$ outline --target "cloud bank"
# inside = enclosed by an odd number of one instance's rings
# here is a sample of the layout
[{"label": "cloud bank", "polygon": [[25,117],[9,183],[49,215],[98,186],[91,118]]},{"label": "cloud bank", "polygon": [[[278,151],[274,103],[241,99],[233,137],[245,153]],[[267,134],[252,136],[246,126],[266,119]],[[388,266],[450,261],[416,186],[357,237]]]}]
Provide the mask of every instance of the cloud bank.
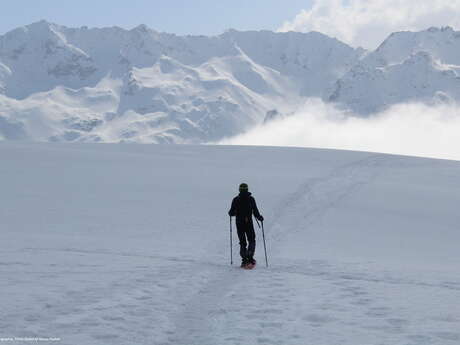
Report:
[{"label": "cloud bank", "polygon": [[443,0],[321,0],[316,0],[310,10],[302,10],[293,20],[285,22],[278,31],[298,31],[302,32],[317,31],[329,35],[356,47],[360,46],[369,49],[374,49],[392,32],[409,30],[418,31],[434,26],[460,28],[460,1]]},{"label": "cloud bank", "polygon": [[331,105],[326,104],[319,100],[309,100],[300,111],[293,115],[273,121],[255,128],[247,133],[222,141],[221,144],[239,145],[286,146],[325,148],[378,152],[416,156],[460,160],[460,107],[455,105],[440,105],[432,106],[421,104],[408,104],[396,105],[383,112],[368,118],[357,117],[346,114]]}]

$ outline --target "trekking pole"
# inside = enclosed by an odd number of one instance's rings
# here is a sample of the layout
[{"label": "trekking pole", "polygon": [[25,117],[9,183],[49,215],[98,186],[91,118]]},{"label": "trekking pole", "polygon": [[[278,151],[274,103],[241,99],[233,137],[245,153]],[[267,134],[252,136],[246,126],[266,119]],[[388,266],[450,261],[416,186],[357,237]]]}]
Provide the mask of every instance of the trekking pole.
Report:
[{"label": "trekking pole", "polygon": [[264,231],[263,220],[261,221],[262,227],[263,240],[264,244],[265,257],[266,263],[266,267],[268,267],[268,263],[267,254],[266,247],[265,238]]},{"label": "trekking pole", "polygon": [[256,220],[258,227],[262,229],[263,239],[264,245],[265,259],[266,263],[266,267],[268,267],[268,263],[266,247],[265,238],[264,232],[263,221],[261,221],[262,227],[260,225],[258,220],[256,218]]},{"label": "trekking pole", "polygon": [[230,218],[230,251],[231,261],[231,265],[233,265],[233,261],[232,248],[232,226],[231,215]]}]

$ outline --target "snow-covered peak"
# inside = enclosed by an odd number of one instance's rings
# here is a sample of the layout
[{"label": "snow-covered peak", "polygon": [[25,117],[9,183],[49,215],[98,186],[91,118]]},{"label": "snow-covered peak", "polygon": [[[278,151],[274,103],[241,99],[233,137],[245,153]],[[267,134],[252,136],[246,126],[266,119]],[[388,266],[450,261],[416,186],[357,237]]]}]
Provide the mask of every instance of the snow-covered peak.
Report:
[{"label": "snow-covered peak", "polygon": [[367,62],[376,66],[380,66],[401,63],[410,55],[423,51],[428,53],[435,59],[440,61],[445,64],[460,65],[460,32],[454,30],[450,27],[437,28],[433,27],[424,31],[416,32],[409,32],[409,31],[393,33],[373,52],[366,57]]},{"label": "snow-covered peak", "polygon": [[12,73],[5,81],[5,95],[19,99],[23,99],[35,92],[46,91],[60,85],[75,88],[80,88],[95,82],[94,75],[97,69],[90,57],[86,52],[68,41],[60,26],[43,21],[35,23],[12,31],[0,37],[0,61],[9,68]]},{"label": "snow-covered peak", "polygon": [[145,24],[141,24],[132,29],[132,31],[136,31],[142,33],[146,33],[155,32]]},{"label": "snow-covered peak", "polygon": [[444,65],[434,59],[427,51],[419,51],[410,55],[400,63],[391,64],[380,67],[376,67],[363,61],[348,72],[344,77],[337,81],[335,89],[329,98],[330,101],[337,102],[356,113],[366,115],[380,111],[394,104],[419,101],[428,103],[437,102],[441,99],[448,100],[460,100],[460,80],[454,67]]},{"label": "snow-covered peak", "polygon": [[318,32],[302,33],[297,32],[277,33],[269,31],[252,31],[242,32],[234,30],[229,30],[222,36],[233,42],[257,63],[269,67],[298,81],[301,85],[301,94],[308,96],[322,96],[323,91],[357,62],[363,52],[359,49],[354,49],[343,43]]},{"label": "snow-covered peak", "polygon": [[61,45],[65,44],[65,36],[59,32],[58,26],[44,21],[40,21],[35,23],[13,30],[0,37],[1,42],[0,49],[0,53],[3,58],[11,60],[15,60],[20,59],[23,55],[23,53],[34,53],[36,48],[45,43],[48,43],[49,53],[51,53],[52,45]]},{"label": "snow-covered peak", "polygon": [[12,36],[19,35],[19,33],[24,32],[30,33],[35,35],[37,36],[41,36],[43,37],[57,29],[59,25],[49,22],[45,20],[41,20],[36,22],[35,22],[18,28],[13,30],[6,33],[5,36]]},{"label": "snow-covered peak", "polygon": [[450,27],[437,28],[433,27],[419,32],[397,32],[392,34],[374,51],[368,54],[348,72],[336,82],[335,87],[327,99],[331,101],[340,102],[343,106],[361,114],[371,114],[395,104],[411,101],[436,102],[441,98],[447,100],[460,100],[460,95],[458,91],[460,87],[460,32],[454,30]]}]

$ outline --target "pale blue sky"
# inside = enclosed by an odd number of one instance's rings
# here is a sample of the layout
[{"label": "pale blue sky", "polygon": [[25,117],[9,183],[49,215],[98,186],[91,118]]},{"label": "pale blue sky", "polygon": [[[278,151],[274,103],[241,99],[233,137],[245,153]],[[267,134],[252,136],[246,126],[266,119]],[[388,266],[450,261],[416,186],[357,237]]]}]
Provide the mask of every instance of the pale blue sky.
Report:
[{"label": "pale blue sky", "polygon": [[85,25],[92,27],[112,26],[116,25],[126,28],[131,28],[141,24],[145,24],[154,29],[160,31],[181,34],[201,34],[210,35],[219,34],[229,28],[241,30],[260,29],[276,30],[285,20],[291,20],[303,9],[311,7],[312,0],[162,0],[75,0],[71,1],[63,0],[1,0],[0,35],[17,27],[29,24],[42,19],[67,26],[76,27]]}]

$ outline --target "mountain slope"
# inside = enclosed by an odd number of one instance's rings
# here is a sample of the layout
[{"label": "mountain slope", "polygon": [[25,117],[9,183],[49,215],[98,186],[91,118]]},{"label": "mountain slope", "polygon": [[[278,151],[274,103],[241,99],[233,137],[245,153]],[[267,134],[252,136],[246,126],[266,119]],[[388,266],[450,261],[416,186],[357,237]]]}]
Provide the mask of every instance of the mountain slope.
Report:
[{"label": "mountain slope", "polygon": [[329,101],[340,103],[357,113],[366,115],[381,111],[394,104],[410,102],[425,102],[431,104],[438,102],[452,102],[460,100],[460,78],[456,72],[460,70],[460,66],[447,67],[433,60],[432,56],[425,52],[420,52],[409,57],[401,63],[373,68],[368,66],[365,62],[355,67],[337,82],[335,92],[329,97]]},{"label": "mountain slope", "polygon": [[[459,330],[460,310],[456,308],[460,286],[458,246],[459,240],[460,162],[343,151],[264,147],[227,147],[183,145],[115,145],[18,143],[4,142],[0,144],[0,154],[5,162],[0,170],[4,203],[1,209],[0,262],[1,306],[0,337],[59,337],[62,344],[125,344],[129,343],[185,345],[270,344],[412,344],[457,345],[460,338]],[[256,269],[248,272],[230,265],[228,209],[241,181],[247,182],[264,217],[269,267],[265,267],[261,231],[257,229]],[[233,228],[233,255],[238,260],[238,242]]]},{"label": "mountain slope", "polygon": [[340,103],[358,114],[367,115],[380,111],[394,104],[417,101],[427,103],[453,101],[460,101],[459,89],[460,85],[460,34],[449,27],[440,29],[433,28],[420,32],[401,32],[390,35],[375,51],[370,53],[341,78],[337,82],[334,90],[327,100]]}]

